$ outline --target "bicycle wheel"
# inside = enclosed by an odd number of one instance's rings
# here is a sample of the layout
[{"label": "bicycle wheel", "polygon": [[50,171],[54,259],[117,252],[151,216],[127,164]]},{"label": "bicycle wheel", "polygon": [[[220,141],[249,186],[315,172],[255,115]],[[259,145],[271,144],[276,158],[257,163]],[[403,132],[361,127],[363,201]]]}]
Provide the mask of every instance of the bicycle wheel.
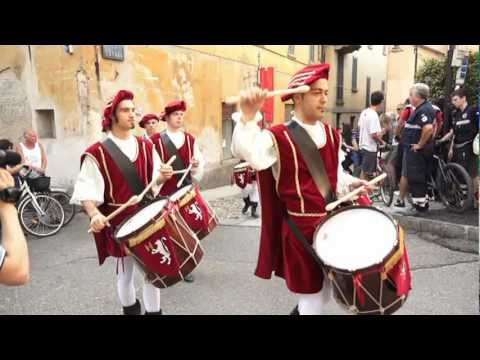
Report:
[{"label": "bicycle wheel", "polygon": [[383,172],[387,173],[387,177],[381,181],[380,186],[380,192],[382,200],[387,207],[390,207],[393,201],[395,188],[395,175],[392,169],[388,166],[381,166]]},{"label": "bicycle wheel", "polygon": [[36,195],[36,200],[40,209],[45,213],[43,215],[39,212],[37,207],[34,203],[34,199],[32,198],[27,199],[21,206],[19,213],[20,222],[25,231],[30,234],[35,236],[42,237],[50,236],[56,234],[63,225],[64,219],[64,212],[60,203],[55,199],[47,195]]},{"label": "bicycle wheel", "polygon": [[443,168],[445,177],[438,171],[436,180],[438,188],[438,192],[441,200],[446,207],[453,212],[458,213],[462,213],[471,207],[473,203],[473,183],[468,173],[461,165],[454,163],[449,163]]},{"label": "bicycle wheel", "polygon": [[67,225],[74,217],[76,213],[76,207],[74,204],[70,204],[70,195],[68,195],[68,193],[61,191],[53,191],[49,193],[49,195],[57,200],[61,205],[64,211],[65,215],[64,225]]}]

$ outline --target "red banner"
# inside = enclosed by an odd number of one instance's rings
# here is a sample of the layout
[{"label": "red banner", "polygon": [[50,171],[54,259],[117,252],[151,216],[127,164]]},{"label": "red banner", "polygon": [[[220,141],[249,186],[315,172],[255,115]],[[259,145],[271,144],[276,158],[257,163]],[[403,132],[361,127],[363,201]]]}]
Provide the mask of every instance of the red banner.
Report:
[{"label": "red banner", "polygon": [[[261,88],[270,90],[270,91],[274,89],[274,67],[261,67],[260,70],[260,84]],[[274,116],[274,98],[267,98],[261,110],[265,115],[265,121],[272,124]]]}]

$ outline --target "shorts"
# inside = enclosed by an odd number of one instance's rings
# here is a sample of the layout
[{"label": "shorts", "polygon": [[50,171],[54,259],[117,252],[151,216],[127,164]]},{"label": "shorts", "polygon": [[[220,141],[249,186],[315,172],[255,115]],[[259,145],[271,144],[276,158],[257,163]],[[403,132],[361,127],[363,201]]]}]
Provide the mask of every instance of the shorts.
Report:
[{"label": "shorts", "polygon": [[366,174],[371,175],[375,173],[376,172],[377,162],[377,152],[373,152],[365,150],[366,149],[361,149],[362,160],[361,167],[362,171]]}]

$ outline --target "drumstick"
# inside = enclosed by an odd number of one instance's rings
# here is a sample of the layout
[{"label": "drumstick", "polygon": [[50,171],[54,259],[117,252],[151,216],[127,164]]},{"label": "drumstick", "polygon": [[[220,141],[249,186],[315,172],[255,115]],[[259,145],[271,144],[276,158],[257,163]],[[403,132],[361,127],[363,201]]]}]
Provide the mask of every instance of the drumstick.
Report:
[{"label": "drumstick", "polygon": [[[159,176],[151,181],[147,187],[143,190],[141,194],[137,195],[133,195],[127,202],[123,204],[117,209],[106,217],[106,220],[109,221],[123,211],[129,206],[137,204],[142,200],[145,195],[151,188],[160,177],[162,175],[159,175]],[[165,165],[171,165],[171,163],[175,160],[176,156],[174,154],[168,161]],[[88,229],[88,233],[92,233],[92,228]]]},{"label": "drumstick", "polygon": [[332,210],[342,203],[347,201],[351,199],[357,195],[365,189],[365,186],[369,185],[373,185],[377,183],[387,177],[387,173],[382,173],[382,174],[373,179],[366,184],[361,186],[337,200],[326,205],[326,211],[330,211]]},{"label": "drumstick", "polygon": [[186,177],[190,171],[192,167],[192,164],[190,164],[185,171],[184,175],[182,177],[177,183],[177,188],[179,188],[182,184]]},{"label": "drumstick", "polygon": [[[305,93],[309,91],[310,87],[307,85],[303,85],[296,88],[290,89],[282,89],[273,91],[269,91],[267,94],[267,98],[277,96],[281,96],[299,93]],[[235,96],[228,98],[225,102],[225,103],[230,105],[238,103],[240,100],[240,96]]]},{"label": "drumstick", "polygon": [[[137,202],[135,203],[138,203],[143,200],[143,198],[146,194],[149,191],[162,175],[160,174],[157,178],[153,179],[149,184],[142,192],[142,193],[137,196]],[[173,155],[167,162],[165,165],[171,165],[176,158],[176,155]]]}]

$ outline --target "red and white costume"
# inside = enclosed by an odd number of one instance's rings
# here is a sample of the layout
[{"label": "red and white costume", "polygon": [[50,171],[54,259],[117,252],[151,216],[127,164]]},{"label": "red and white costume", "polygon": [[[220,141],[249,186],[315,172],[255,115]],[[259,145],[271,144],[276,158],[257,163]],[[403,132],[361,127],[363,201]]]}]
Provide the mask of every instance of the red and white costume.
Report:
[{"label": "red and white costume", "polygon": [[[192,159],[195,159],[199,161],[198,167],[192,168],[191,172],[187,175],[187,179],[193,179],[197,182],[199,182],[203,176],[205,161],[194,136],[182,130],[183,129],[175,130],[168,127],[164,131],[176,148],[185,166],[188,167]],[[161,160],[165,163],[170,159],[173,154],[170,154],[166,146],[161,137],[163,132],[154,134],[151,138],[157,152],[160,156]],[[166,116],[176,111],[186,111],[186,105],[184,101],[171,101],[165,108],[163,115],[160,119],[164,121]],[[176,185],[178,180],[176,176],[174,176],[162,185],[161,184],[160,194],[166,196],[173,193],[178,189]]]},{"label": "red and white costume", "polygon": [[[285,124],[276,125],[267,130],[260,130],[257,123],[261,118],[259,112],[255,119],[245,124],[241,121],[237,121],[232,138],[232,151],[236,157],[242,158],[249,162],[257,171],[262,211],[262,223],[259,256],[255,274],[262,278],[269,279],[273,273],[285,279],[287,287],[294,293],[302,294],[299,300],[299,314],[322,314],[325,303],[330,297],[329,285],[324,286],[322,271],[291,231],[286,222],[286,215],[290,216],[311,244],[313,240],[313,233],[326,214],[324,197],[319,192],[297,145],[293,142],[290,130]],[[292,119],[305,129],[316,145],[323,160],[332,189],[340,195],[349,192],[349,185],[357,179],[345,173],[341,166],[342,157],[340,135],[329,125],[320,119],[313,125],[306,124],[294,115]],[[292,79],[289,88],[312,83],[321,78],[328,78],[328,64],[313,64],[299,71]],[[233,117],[239,119],[243,114],[235,113]],[[284,102],[290,97],[283,97]]]},{"label": "red and white costume", "polygon": [[[102,215],[107,216],[134,195],[130,189],[119,168],[100,141],[87,148],[81,157],[81,167],[73,192],[71,202],[80,205],[82,201],[94,201]],[[117,260],[117,287],[121,304],[125,307],[131,306],[136,302],[135,289],[133,281],[134,265],[133,259],[125,255],[114,239],[113,236],[115,229],[124,219],[138,211],[138,204],[129,207],[110,221],[111,227],[105,227],[100,233],[94,233],[95,242],[100,266],[110,256],[117,258],[122,258],[121,265],[121,271],[118,271],[119,264]],[[119,139],[109,132],[108,136],[132,162],[142,182],[147,186],[153,177],[158,177],[160,173],[161,160],[153,147],[152,143],[143,138],[132,135],[127,139]],[[145,309],[149,312],[158,312],[160,308],[160,290],[146,281],[143,292]],[[133,99],[133,95],[130,91],[121,90],[107,107],[104,112],[104,118],[102,123],[103,131],[107,132],[110,125],[111,117],[116,107],[122,100]],[[157,194],[160,188],[154,185],[152,193]]]}]

